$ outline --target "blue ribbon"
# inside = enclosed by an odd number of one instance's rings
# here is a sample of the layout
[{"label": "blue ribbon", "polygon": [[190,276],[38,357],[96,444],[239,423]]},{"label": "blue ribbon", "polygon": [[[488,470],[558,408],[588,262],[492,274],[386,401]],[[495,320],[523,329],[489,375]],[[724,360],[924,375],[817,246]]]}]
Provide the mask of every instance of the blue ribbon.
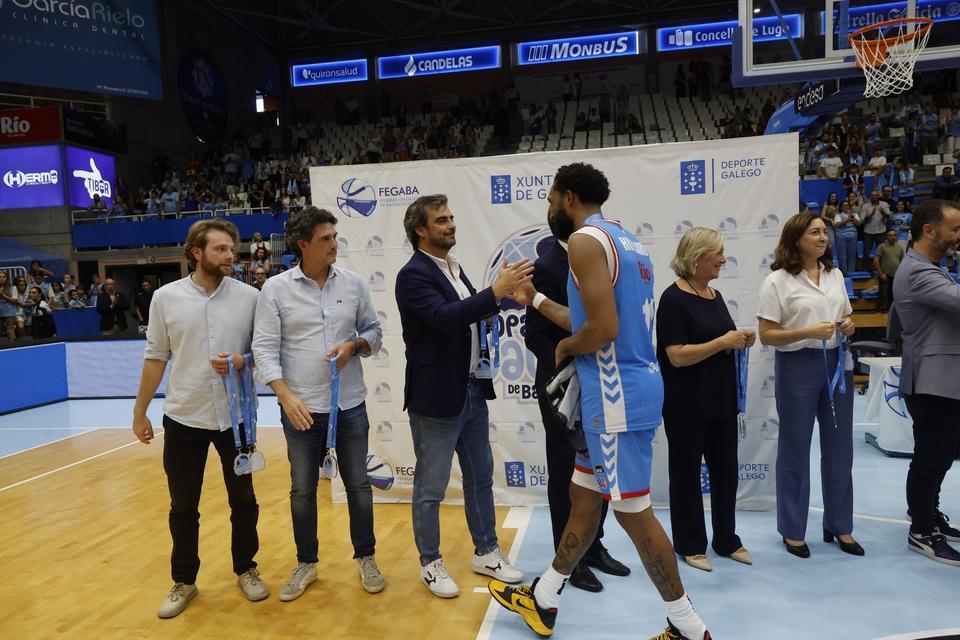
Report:
[{"label": "blue ribbon", "polygon": [[735,350],[735,359],[737,375],[737,399],[738,413],[745,414],[747,397],[748,369],[748,350],[744,348]]},{"label": "blue ribbon", "polygon": [[235,369],[232,357],[228,358],[229,373],[221,377],[228,403],[231,419],[231,424],[236,448],[241,451],[243,447],[239,426],[243,425],[247,448],[253,448],[256,443],[256,393],[251,370],[252,359],[250,355],[244,355],[245,366],[243,373],[238,375]]},{"label": "blue ribbon", "polygon": [[[500,350],[499,345],[500,341],[499,326],[490,326],[491,336],[491,344],[493,353],[492,366],[493,371],[491,377],[495,375],[500,366]],[[488,346],[487,335],[488,328],[486,319],[481,319],[479,324],[480,344],[480,357],[489,359],[489,352],[490,350]]]},{"label": "blue ribbon", "polygon": [[331,369],[331,381],[330,379],[331,395],[327,440],[327,449],[335,449],[336,443],[336,435],[337,427],[340,384],[339,372],[337,368],[336,358],[333,358],[330,363]]},{"label": "blue ribbon", "polygon": [[830,403],[836,428],[838,427],[834,399],[835,392],[838,390],[841,395],[846,394],[846,382],[844,373],[845,359],[845,354],[847,346],[847,337],[841,333],[839,336],[838,355],[838,361],[832,377],[829,369],[827,340],[822,340],[822,350],[824,361]]}]

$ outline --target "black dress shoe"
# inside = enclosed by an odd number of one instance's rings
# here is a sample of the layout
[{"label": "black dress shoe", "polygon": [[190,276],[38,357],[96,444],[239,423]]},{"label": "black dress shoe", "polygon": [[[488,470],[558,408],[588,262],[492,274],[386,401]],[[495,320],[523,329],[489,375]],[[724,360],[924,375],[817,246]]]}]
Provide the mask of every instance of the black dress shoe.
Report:
[{"label": "black dress shoe", "polygon": [[589,566],[595,568],[604,573],[611,575],[623,577],[630,575],[631,571],[628,567],[611,556],[606,548],[602,547],[595,553],[587,553],[581,562],[585,562]]},{"label": "black dress shoe", "polygon": [[590,592],[596,593],[603,590],[603,586],[591,569],[581,562],[574,569],[568,581],[569,584],[577,588]]},{"label": "black dress shoe", "polygon": [[789,544],[784,536],[783,543],[789,553],[798,557],[806,559],[810,557],[810,548],[804,543],[797,546]]},{"label": "black dress shoe", "polygon": [[845,542],[837,536],[825,529],[823,531],[823,538],[824,542],[831,543],[836,539],[842,551],[849,554],[857,556],[865,556],[865,551],[860,544],[855,541],[849,543]]}]

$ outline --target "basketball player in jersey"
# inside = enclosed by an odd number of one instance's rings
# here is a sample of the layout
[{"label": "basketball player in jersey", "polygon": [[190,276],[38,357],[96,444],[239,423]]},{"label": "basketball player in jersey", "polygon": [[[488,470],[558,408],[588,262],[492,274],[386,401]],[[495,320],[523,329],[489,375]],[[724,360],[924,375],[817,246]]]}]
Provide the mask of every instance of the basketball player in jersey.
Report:
[{"label": "basketball player in jersey", "polygon": [[555,354],[557,365],[573,355],[581,388],[581,413],[588,451],[579,453],[570,489],[571,513],[551,567],[530,585],[510,586],[495,579],[488,585],[492,595],[503,607],[520,614],[528,625],[540,636],[552,636],[563,586],[593,540],[600,521],[602,500],[609,500],[617,519],[633,541],[650,578],[665,601],[668,627],[653,640],[710,640],[710,635],[685,593],[669,538],[652,512],[649,494],[653,438],[662,416],[663,386],[653,342],[654,302],[652,264],[643,245],[616,222],[604,218],[599,209],[611,193],[605,176],[589,164],[575,163],[558,168],[549,196],[549,216],[559,240],[568,240],[570,269],[567,288],[569,307],[563,307],[527,287],[524,301],[561,326],[569,323],[573,334],[559,343]]}]

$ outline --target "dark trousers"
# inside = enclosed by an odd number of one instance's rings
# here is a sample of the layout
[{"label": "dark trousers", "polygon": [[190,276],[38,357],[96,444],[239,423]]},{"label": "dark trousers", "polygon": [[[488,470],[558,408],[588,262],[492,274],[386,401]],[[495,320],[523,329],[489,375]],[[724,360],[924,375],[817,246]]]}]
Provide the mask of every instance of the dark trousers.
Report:
[{"label": "dark trousers", "polygon": [[707,545],[701,484],[701,459],[705,460],[709,474],[713,536],[712,547],[719,555],[729,555],[741,547],[742,542],[735,532],[736,524],[735,516],[738,481],[738,427],[736,415],[725,419],[696,421],[664,418],[664,426],[668,441],[668,461],[670,512],[673,546],[678,554],[687,556],[705,554]]},{"label": "dark trousers", "polygon": [[[298,562],[313,563],[318,562],[317,513],[317,489],[320,467],[325,457],[329,414],[312,413],[313,426],[305,431],[296,430],[281,409],[281,422],[286,441],[291,477],[290,502]],[[374,555],[375,545],[372,490],[366,470],[367,466],[369,424],[365,402],[347,410],[339,410],[336,439],[337,468],[346,490],[350,525],[350,533],[355,558]]]},{"label": "dark trousers", "polygon": [[906,395],[905,402],[913,420],[914,454],[909,467],[906,485],[907,503],[912,522],[911,531],[918,534],[930,534],[936,525],[935,512],[939,505],[939,498],[942,482],[960,448],[960,400],[924,394]]},{"label": "dark trousers", "polygon": [[879,280],[879,288],[878,309],[889,309],[893,302],[893,289],[894,275],[888,275],[886,280]]},{"label": "dark trousers", "polygon": [[[570,487],[573,474],[576,452],[564,432],[564,428],[556,422],[553,416],[545,406],[546,401],[542,399],[540,409],[546,435],[546,459],[548,471],[547,494],[553,534],[554,548],[558,548],[571,511]],[[585,555],[595,555],[602,549],[603,523],[607,514],[609,501],[603,500],[601,520],[596,537]],[[542,392],[538,397],[545,398]]]},{"label": "dark trousers", "polygon": [[198,553],[199,521],[200,515],[198,509],[209,445],[213,444],[219,456],[230,508],[232,529],[231,546],[234,572],[239,575],[258,565],[254,559],[259,547],[257,528],[259,509],[254,492],[251,475],[236,476],[232,467],[237,453],[232,431],[210,430],[185,426],[164,415],[163,421],[164,431],[163,461],[171,500],[169,526],[173,541],[171,560],[171,574],[174,581],[189,584],[195,583],[200,564]]},{"label": "dark trousers", "polygon": [[826,374],[835,370],[839,349],[830,349],[826,368],[821,350],[807,348],[791,352],[777,351],[775,355],[775,383],[776,405],[780,423],[776,467],[776,481],[778,532],[784,537],[795,540],[804,540],[809,510],[810,478],[810,453],[814,420],[819,424],[821,462],[820,466],[824,508],[823,527],[837,536],[849,534],[853,528],[853,487],[852,474],[853,452],[852,428],[853,418],[853,377],[851,371],[845,371],[847,392],[842,394],[835,390],[836,424],[831,409]]}]

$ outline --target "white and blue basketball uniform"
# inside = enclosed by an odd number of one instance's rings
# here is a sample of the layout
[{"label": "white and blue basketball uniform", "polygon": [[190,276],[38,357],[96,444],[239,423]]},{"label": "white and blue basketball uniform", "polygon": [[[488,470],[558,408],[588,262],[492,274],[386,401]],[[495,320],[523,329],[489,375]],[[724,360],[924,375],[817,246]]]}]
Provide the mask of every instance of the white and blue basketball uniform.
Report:
[{"label": "white and blue basketball uniform", "polygon": [[[576,356],[575,362],[581,389],[581,415],[590,457],[579,455],[576,463],[577,471],[595,476],[591,489],[600,491],[606,498],[616,501],[648,495],[653,437],[661,421],[663,398],[663,384],[653,342],[653,327],[655,312],[652,263],[646,250],[635,236],[616,223],[605,219],[598,213],[589,217],[575,233],[592,237],[604,248],[612,282],[619,321],[618,335],[614,340],[595,352]],[[571,270],[567,286],[572,331],[577,332],[587,319],[578,284]],[[586,486],[587,480],[581,475],[579,485]]]}]

